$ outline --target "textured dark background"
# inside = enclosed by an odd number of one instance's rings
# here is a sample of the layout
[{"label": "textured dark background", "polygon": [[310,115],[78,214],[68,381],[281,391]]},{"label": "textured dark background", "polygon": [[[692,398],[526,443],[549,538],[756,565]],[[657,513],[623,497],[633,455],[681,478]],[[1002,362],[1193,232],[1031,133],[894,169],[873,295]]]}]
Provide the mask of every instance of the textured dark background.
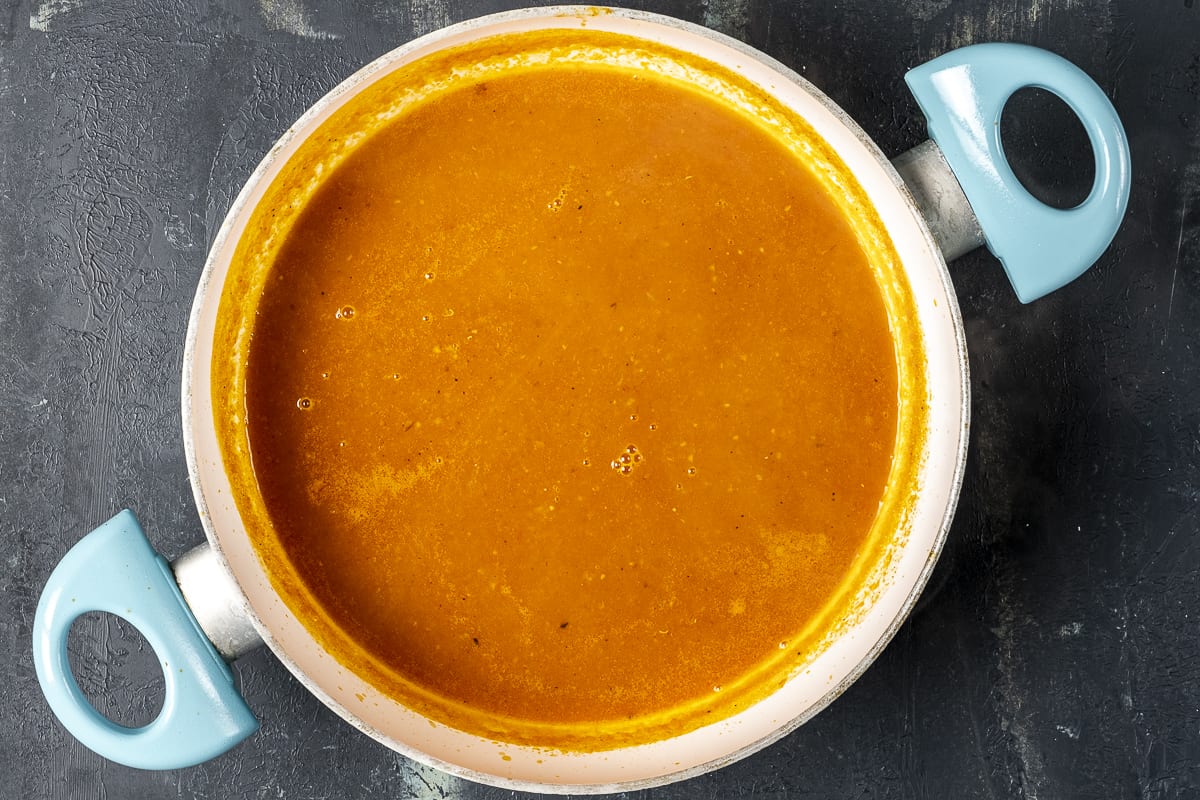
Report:
[{"label": "textured dark background", "polygon": [[[1128,127],[1135,178],[1127,219],[1113,246],[1094,269],[1058,294],[1020,306],[991,255],[979,251],[952,265],[971,351],[974,424],[963,497],[946,552],[919,607],[875,665],[835,705],[779,744],[716,774],[639,795],[655,798],[816,797],[945,798],[1188,798],[1200,796],[1200,561],[1196,513],[1200,495],[1200,375],[1195,328],[1200,321],[1200,11],[1191,0],[800,0],[698,0],[634,4],[722,29],[792,66],[841,104],[886,151],[896,154],[923,140],[923,121],[901,81],[905,70],[956,46],[999,39],[1041,45],[1077,62],[1107,90]],[[31,617],[41,586],[57,559],[85,532],[124,506],[135,508],[157,547],[173,558],[201,540],[183,460],[178,395],[186,315],[208,246],[237,190],[276,137],[310,104],[358,67],[410,38],[449,23],[511,6],[478,0],[362,0],[333,5],[307,0],[0,1],[0,798],[499,798],[512,793],[469,784],[413,764],[353,731],[306,693],[264,649],[235,666],[263,730],[208,765],[172,772],[140,772],[107,762],[81,747],[52,719],[37,687],[29,654]],[[1029,91],[1011,104],[1002,130],[1027,185],[1061,206],[1082,198],[1091,177],[1082,131],[1059,104]],[[95,616],[78,625],[71,644],[80,680],[120,721],[145,722],[157,708],[161,682],[154,660],[128,626]]]}]

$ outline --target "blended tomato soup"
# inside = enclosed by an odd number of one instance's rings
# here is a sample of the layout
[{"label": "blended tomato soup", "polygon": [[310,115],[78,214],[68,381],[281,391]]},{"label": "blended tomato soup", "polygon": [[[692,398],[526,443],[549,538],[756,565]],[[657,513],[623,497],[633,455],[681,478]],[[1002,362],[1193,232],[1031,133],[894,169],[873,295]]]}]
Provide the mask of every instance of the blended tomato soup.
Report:
[{"label": "blended tomato soup", "polygon": [[638,730],[685,730],[733,713],[809,655],[856,587],[847,584],[862,560],[878,557],[869,540],[889,477],[897,435],[899,385],[896,349],[877,275],[839,204],[795,150],[731,105],[670,78],[616,66],[551,63],[459,81],[393,114],[326,171],[271,249],[253,315],[243,320],[241,454],[265,513],[254,535],[290,595],[338,660],[361,667],[382,689],[445,723],[498,738],[588,749],[652,737]]}]

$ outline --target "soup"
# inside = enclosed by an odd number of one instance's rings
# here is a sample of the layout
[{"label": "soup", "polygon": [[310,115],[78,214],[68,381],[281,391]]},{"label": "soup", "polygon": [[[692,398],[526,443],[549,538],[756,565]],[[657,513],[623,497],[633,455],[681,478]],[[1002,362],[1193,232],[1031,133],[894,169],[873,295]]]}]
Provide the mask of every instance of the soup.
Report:
[{"label": "soup", "polygon": [[[328,149],[277,180],[239,248],[241,279],[222,299],[226,349],[215,357],[216,407],[230,410],[221,446],[251,533],[278,590],[334,656],[390,695],[446,724],[505,741],[587,750],[648,740],[728,716],[769,691],[806,663],[849,612],[882,557],[897,511],[885,500],[897,458],[904,382],[876,249],[853,224],[812,148],[809,153],[732,102],[662,73],[610,58],[575,59],[581,47],[609,54],[643,47],[614,36],[572,31],[541,35],[539,49],[566,56],[512,63],[531,43],[498,40],[383,84],[329,123]],[[463,70],[456,65],[493,63],[506,68]]]}]

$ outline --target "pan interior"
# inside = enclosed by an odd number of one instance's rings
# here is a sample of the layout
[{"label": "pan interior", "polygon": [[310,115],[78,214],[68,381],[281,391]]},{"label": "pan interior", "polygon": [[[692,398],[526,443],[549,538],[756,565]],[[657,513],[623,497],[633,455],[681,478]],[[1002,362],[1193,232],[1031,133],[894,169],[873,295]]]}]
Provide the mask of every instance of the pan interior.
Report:
[{"label": "pan interior", "polygon": [[731,71],[668,47],[600,31],[573,29],[488,38],[399,67],[341,107],[288,160],[256,206],[236,247],[217,318],[211,395],[222,459],[257,555],[274,589],[325,651],[380,692],[447,726],[496,740],[584,753],[665,739],[738,714],[805,670],[872,606],[904,537],[927,421],[922,340],[911,327],[913,301],[889,237],[855,178],[805,121]]}]

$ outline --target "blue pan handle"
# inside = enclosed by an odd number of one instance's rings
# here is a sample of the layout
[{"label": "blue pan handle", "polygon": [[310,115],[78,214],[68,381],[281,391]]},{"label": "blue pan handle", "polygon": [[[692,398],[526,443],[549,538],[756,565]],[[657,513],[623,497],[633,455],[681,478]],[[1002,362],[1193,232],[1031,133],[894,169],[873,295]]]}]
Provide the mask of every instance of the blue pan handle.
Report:
[{"label": "blue pan handle", "polygon": [[[141,769],[172,769],[194,765],[221,754],[254,732],[259,724],[233,684],[233,673],[200,629],[181,594],[167,562],[155,553],[134,515],[126,509],[83,538],[64,557],[52,573],[41,595],[33,624],[33,652],[36,671],[47,701],[66,729],[88,747],[110,760]],[[129,728],[113,723],[94,709],[78,686],[68,662],[67,636],[74,619],[89,611],[109,612],[130,622],[144,635],[162,665],[166,695],[159,717],[143,727]]]},{"label": "blue pan handle", "polygon": [[[1058,56],[1037,48],[1016,44],[996,43],[968,46],[946,54],[906,73],[905,80],[927,118],[930,137],[937,143],[975,213],[990,251],[1001,261],[1020,300],[1027,303],[1069,283],[1089,268],[1110,244],[1125,213],[1131,185],[1129,145],[1119,117],[1105,94],[1082,70]],[[1000,137],[1000,119],[1005,105],[1014,92],[1025,87],[1044,88],[1061,98],[1077,115],[1089,137],[1095,161],[1095,179],[1088,197],[1074,209],[1061,210],[1043,204],[1023,188],[1006,160]]]}]

